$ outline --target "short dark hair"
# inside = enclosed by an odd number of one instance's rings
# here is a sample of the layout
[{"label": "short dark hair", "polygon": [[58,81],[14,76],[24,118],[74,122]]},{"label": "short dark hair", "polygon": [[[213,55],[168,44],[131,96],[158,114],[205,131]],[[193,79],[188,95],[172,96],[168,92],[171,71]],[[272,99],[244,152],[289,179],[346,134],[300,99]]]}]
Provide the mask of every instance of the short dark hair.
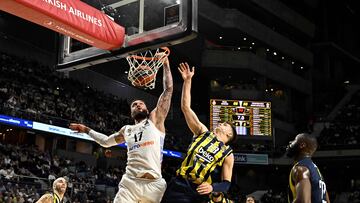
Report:
[{"label": "short dark hair", "polygon": [[254,196],[248,195],[250,196],[246,196],[246,201],[248,197],[249,198],[252,198],[253,199],[255,203],[257,202],[256,198]]},{"label": "short dark hair", "polygon": [[130,103],[130,108],[133,102],[134,103],[136,101],[141,101],[146,104],[146,102],[142,99],[133,99]]},{"label": "short dark hair", "polygon": [[225,122],[230,125],[232,129],[232,136],[229,140],[227,144],[230,145],[232,145],[236,143],[237,138],[237,134],[236,127],[230,122]]},{"label": "short dark hair", "polygon": [[298,135],[301,135],[306,143],[307,143],[308,149],[312,151],[311,153],[313,153],[317,150],[318,146],[317,138],[312,134],[306,133],[301,133]]}]

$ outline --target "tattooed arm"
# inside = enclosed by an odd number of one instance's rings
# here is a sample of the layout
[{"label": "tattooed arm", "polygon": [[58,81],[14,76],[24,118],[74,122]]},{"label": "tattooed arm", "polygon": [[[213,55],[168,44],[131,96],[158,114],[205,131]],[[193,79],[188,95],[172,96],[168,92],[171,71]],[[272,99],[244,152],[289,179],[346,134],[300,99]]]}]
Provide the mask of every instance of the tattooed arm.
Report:
[{"label": "tattooed arm", "polygon": [[173,81],[169,63],[168,59],[166,57],[166,59],[163,66],[163,91],[158,100],[156,108],[150,113],[150,120],[152,120],[156,126],[160,131],[165,132],[165,127],[164,122],[169,111],[171,102],[171,99],[173,91]]}]

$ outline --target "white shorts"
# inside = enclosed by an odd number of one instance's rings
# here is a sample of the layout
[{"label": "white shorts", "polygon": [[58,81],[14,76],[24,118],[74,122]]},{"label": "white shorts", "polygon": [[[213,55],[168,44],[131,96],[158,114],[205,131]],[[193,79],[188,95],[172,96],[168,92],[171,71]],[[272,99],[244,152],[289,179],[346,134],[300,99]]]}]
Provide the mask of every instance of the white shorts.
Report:
[{"label": "white shorts", "polygon": [[152,179],[137,178],[129,177],[128,175],[124,174],[119,184],[119,190],[115,196],[114,203],[159,203],[161,200],[164,193],[166,189],[166,181],[162,178],[152,180]]}]

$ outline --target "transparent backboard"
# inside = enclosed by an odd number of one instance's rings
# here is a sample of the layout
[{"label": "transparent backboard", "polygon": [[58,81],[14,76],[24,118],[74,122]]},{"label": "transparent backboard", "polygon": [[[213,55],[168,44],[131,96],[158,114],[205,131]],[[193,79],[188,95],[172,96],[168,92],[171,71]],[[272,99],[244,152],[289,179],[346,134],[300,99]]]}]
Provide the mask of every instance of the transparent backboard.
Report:
[{"label": "transparent backboard", "polygon": [[125,28],[126,37],[123,46],[111,51],[103,50],[93,47],[68,37],[61,35],[59,41],[58,71],[70,71],[101,63],[126,57],[129,53],[134,53],[163,46],[169,46],[184,42],[195,37],[197,29],[197,0],[82,0],[87,4],[100,10],[109,16],[115,22]]}]

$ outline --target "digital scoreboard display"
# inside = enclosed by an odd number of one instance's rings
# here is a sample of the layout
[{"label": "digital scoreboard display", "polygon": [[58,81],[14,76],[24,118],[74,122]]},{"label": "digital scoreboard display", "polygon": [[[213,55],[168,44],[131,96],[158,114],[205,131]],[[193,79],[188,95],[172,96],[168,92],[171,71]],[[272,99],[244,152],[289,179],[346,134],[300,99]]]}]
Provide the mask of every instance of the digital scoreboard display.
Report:
[{"label": "digital scoreboard display", "polygon": [[243,136],[272,136],[271,106],[271,102],[251,101],[232,100],[210,99],[210,129],[213,130],[219,123],[226,122],[231,122],[236,128],[237,134]]}]

